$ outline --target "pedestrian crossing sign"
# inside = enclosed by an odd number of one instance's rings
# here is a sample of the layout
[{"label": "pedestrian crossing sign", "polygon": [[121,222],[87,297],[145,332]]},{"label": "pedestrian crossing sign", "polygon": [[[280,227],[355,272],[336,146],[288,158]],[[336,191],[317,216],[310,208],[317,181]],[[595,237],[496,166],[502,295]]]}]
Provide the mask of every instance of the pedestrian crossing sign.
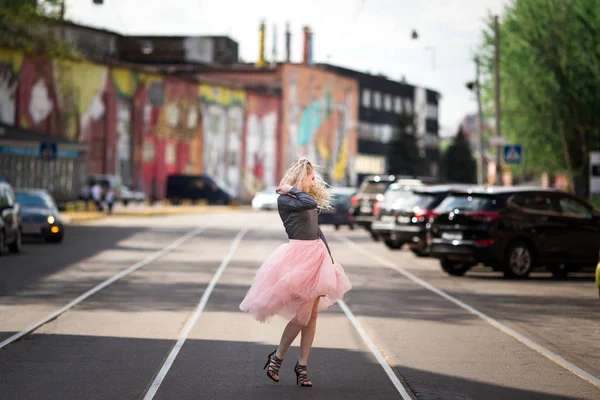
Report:
[{"label": "pedestrian crossing sign", "polygon": [[504,163],[509,164],[518,164],[522,162],[522,145],[512,144],[514,145],[508,145],[504,146]]}]

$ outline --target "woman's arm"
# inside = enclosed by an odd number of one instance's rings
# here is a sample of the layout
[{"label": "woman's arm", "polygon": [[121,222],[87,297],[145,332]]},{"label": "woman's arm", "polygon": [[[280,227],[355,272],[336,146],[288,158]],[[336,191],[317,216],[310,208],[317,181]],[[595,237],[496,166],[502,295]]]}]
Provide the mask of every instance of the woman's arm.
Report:
[{"label": "woman's arm", "polygon": [[294,211],[309,210],[317,208],[318,205],[315,199],[310,195],[296,188],[290,188],[289,194],[294,196],[284,195],[279,196],[278,201],[278,205],[280,210],[290,211]]}]

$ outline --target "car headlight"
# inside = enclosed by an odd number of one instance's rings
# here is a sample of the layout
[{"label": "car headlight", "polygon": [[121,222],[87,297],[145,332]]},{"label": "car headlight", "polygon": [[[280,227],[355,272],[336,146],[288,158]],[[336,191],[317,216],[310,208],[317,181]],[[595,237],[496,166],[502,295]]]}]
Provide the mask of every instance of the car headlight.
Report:
[{"label": "car headlight", "polygon": [[53,224],[55,221],[55,217],[51,215],[49,217],[48,215],[47,221],[49,224]]}]

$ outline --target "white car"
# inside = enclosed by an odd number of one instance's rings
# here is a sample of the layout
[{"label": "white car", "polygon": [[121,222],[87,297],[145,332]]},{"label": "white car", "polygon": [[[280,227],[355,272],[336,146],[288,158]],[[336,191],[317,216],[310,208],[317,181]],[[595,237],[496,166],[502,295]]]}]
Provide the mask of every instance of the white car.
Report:
[{"label": "white car", "polygon": [[277,205],[277,200],[280,195],[275,192],[276,188],[275,186],[270,186],[257,193],[256,194],[252,201],[252,208],[256,210],[276,210],[278,206]]}]

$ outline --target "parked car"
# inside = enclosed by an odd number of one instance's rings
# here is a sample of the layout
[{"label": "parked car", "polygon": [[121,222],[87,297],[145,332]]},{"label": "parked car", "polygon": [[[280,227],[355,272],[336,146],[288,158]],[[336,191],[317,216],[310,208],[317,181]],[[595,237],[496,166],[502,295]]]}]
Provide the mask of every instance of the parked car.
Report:
[{"label": "parked car", "polygon": [[358,189],[350,187],[333,187],[329,189],[331,208],[322,210],[319,215],[318,219],[319,225],[333,225],[337,231],[342,226],[347,226],[351,229],[354,229],[354,222],[353,217],[350,211],[351,207],[351,199]]},{"label": "parked car", "polygon": [[145,203],[148,199],[147,195],[144,192],[132,190],[126,185],[122,185],[120,189],[120,198],[117,198],[117,201],[121,201],[125,207],[130,203]]},{"label": "parked car", "polygon": [[356,195],[352,196],[351,203],[352,206],[350,210],[355,223],[370,232],[373,239],[378,240],[378,236],[372,232],[371,226],[376,217],[374,211],[377,202],[381,202],[384,198],[384,194],[390,185],[394,183],[417,186],[422,184],[421,180],[411,179],[403,179],[399,180],[393,175],[374,175],[365,178],[361,184]]},{"label": "parked car", "polygon": [[4,255],[6,248],[13,253],[17,253],[21,251],[22,238],[21,225],[21,208],[15,196],[13,188],[8,182],[0,182],[0,255]]},{"label": "parked car", "polygon": [[276,186],[269,186],[264,189],[256,194],[253,199],[251,204],[253,209],[258,210],[277,210],[278,207],[277,200],[279,196],[276,192]]},{"label": "parked car", "polygon": [[481,263],[503,272],[506,277],[525,278],[538,266],[546,266],[555,274],[563,275],[584,267],[594,267],[598,262],[600,247],[600,216],[588,202],[573,195],[559,191],[536,188],[508,187],[480,187],[467,190],[452,192],[434,211],[428,233],[429,253],[440,260],[442,269],[452,275],[462,275],[476,264]]},{"label": "parked car", "polygon": [[409,187],[401,191],[386,193],[381,209],[373,226],[373,231],[382,237],[387,246],[393,249],[399,248],[406,243],[414,254],[420,257],[427,255],[426,228],[433,211],[448,195],[452,190],[467,189],[469,185],[454,184],[456,185],[440,185]]},{"label": "parked car", "polygon": [[64,226],[57,206],[55,201],[48,191],[41,189],[18,189],[14,192],[21,207],[22,219],[22,234],[25,236],[40,237],[49,242],[55,242],[59,243],[63,241],[65,232]]},{"label": "parked car", "polygon": [[234,199],[233,191],[222,183],[218,183],[213,179],[206,175],[170,175],[167,177],[166,192],[166,198],[174,204],[178,204],[183,200],[205,200],[210,204],[228,204]]},{"label": "parked car", "polygon": [[400,249],[410,239],[401,234],[397,234],[395,227],[399,210],[410,206],[413,195],[411,190],[416,186],[408,185],[403,185],[399,183],[395,183],[390,185],[381,198],[381,200],[376,200],[374,207],[374,220],[371,227],[372,233],[382,240],[389,249]]}]

